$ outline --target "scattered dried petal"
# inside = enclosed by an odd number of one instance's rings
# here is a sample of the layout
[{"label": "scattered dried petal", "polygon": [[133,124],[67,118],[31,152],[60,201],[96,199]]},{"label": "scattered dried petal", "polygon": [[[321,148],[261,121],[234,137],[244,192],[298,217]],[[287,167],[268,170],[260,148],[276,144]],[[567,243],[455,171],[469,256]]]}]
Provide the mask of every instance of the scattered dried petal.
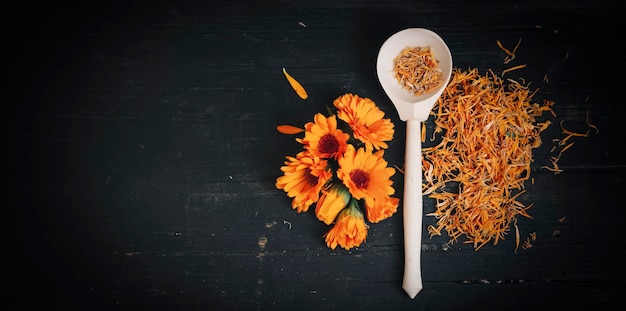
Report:
[{"label": "scattered dried petal", "polygon": [[522,64],[520,65],[516,65],[518,66],[511,67],[502,71],[502,75],[503,77],[505,73],[515,70],[525,68],[526,66],[526,64]]}]

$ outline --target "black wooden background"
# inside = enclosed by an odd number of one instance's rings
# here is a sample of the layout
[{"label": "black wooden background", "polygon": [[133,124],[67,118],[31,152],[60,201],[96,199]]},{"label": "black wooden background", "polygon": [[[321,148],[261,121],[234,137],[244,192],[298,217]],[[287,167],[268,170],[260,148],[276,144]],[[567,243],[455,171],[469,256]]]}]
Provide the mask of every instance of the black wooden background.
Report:
[{"label": "black wooden background", "polygon": [[[97,1],[69,2],[13,0],[0,5],[2,44],[0,90],[3,119],[0,133],[4,170],[2,240],[3,310],[28,310],[39,306],[81,310],[332,310],[336,309],[437,310],[564,309],[574,307],[595,307],[626,302],[620,287],[626,285],[623,259],[626,159],[623,154],[625,49],[623,45],[626,5],[613,1],[458,1],[269,1],[265,2],[165,1]],[[326,248],[322,235],[329,229],[311,213],[297,214],[290,206],[290,199],[273,185],[285,157],[300,150],[293,137],[277,133],[277,124],[303,124],[345,92],[372,98],[396,124],[396,134],[385,154],[391,165],[403,166],[404,126],[378,82],[374,64],[382,41],[398,30],[419,26],[436,31],[450,46],[455,68],[500,71],[522,63],[528,66],[505,76],[524,79],[538,90],[534,101],[555,100],[556,123],[543,133],[543,146],[535,150],[532,177],[521,200],[534,205],[529,211],[533,218],[518,220],[522,239],[536,232],[532,248],[515,250],[515,235],[477,250],[462,243],[447,245],[448,237],[429,237],[424,229],[422,259],[424,290],[412,301],[401,288],[403,257],[401,208],[392,218],[371,226],[366,244],[349,251]],[[572,130],[587,131],[586,116],[597,128],[562,155],[559,163],[564,172],[557,175],[545,170],[554,139],[561,137],[559,121]],[[310,92],[307,101],[299,100],[281,73],[284,66]],[[514,60],[507,65],[497,40],[511,50],[522,39]],[[394,175],[395,187],[401,197],[402,174]],[[433,202],[425,197],[425,213],[433,211]],[[424,217],[424,226],[435,223],[432,217]]]}]

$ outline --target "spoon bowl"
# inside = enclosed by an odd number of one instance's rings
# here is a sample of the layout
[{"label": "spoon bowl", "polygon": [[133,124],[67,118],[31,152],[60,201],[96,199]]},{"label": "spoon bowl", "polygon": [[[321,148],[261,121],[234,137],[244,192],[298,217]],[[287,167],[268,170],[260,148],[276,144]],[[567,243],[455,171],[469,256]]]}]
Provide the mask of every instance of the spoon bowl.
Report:
[{"label": "spoon bowl", "polygon": [[[379,80],[386,94],[391,99],[399,114],[400,119],[404,121],[411,119],[426,120],[431,109],[445,88],[450,78],[452,70],[452,60],[451,53],[448,47],[441,37],[433,31],[422,28],[408,28],[394,34],[385,41],[380,49],[377,60],[377,72]],[[438,65],[442,72],[443,83],[437,88],[427,93],[417,96],[402,87],[393,75],[394,64],[394,60],[405,47],[417,47],[415,46],[430,47],[435,59],[439,61]]]},{"label": "spoon bowl", "polygon": [[[444,41],[435,33],[429,30],[421,28],[409,28],[401,31],[393,35],[385,41],[379,52],[377,62],[377,73],[381,84],[387,95],[393,103],[401,120],[406,121],[406,140],[404,174],[403,215],[405,261],[402,287],[413,300],[423,287],[421,273],[421,249],[423,209],[422,186],[421,122],[426,121],[433,106],[444,90],[450,80],[452,69],[452,59],[450,51]],[[393,75],[394,60],[405,47],[430,47],[443,74],[443,83],[437,88],[419,96],[414,95],[400,85]]]}]

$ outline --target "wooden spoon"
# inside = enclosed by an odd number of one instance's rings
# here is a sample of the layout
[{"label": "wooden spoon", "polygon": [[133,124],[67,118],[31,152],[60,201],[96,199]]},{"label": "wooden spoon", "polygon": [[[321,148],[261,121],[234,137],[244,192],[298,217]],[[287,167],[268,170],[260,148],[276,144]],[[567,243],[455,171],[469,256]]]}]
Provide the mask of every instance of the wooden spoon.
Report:
[{"label": "wooden spoon", "polygon": [[[401,120],[406,121],[406,142],[404,176],[403,216],[405,261],[403,281],[403,288],[412,299],[416,296],[423,287],[421,273],[421,247],[423,210],[422,185],[421,128],[421,122],[426,121],[433,106],[442,93],[449,81],[452,70],[452,59],[450,50],[440,36],[430,30],[422,28],[410,28],[398,32],[387,39],[380,49],[377,60],[377,72],[379,80],[385,92],[393,103]],[[437,88],[423,95],[415,96],[401,86],[393,75],[394,60],[405,47],[429,47],[433,53],[443,74],[443,83]]]}]

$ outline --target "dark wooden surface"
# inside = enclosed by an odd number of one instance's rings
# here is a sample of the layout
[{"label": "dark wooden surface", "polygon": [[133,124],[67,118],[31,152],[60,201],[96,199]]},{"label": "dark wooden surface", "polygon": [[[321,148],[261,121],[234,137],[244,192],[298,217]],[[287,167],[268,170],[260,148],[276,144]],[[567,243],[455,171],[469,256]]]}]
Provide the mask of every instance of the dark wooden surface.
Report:
[{"label": "dark wooden surface", "polygon": [[[563,309],[624,303],[624,201],[626,162],[623,152],[625,51],[623,47],[625,6],[619,2],[587,1],[486,1],[476,5],[460,1],[352,1],[303,1],[249,2],[178,1],[143,3],[138,1],[69,3],[25,1],[8,1],[0,6],[2,36],[0,92],[3,110],[1,138],[4,169],[2,240],[3,304],[14,310],[29,310],[38,305],[80,310],[326,310],[338,309],[453,310]],[[277,123],[303,124],[339,96],[349,92],[373,99],[396,124],[397,132],[386,153],[389,164],[401,166],[404,149],[404,126],[378,83],[375,71],[375,58],[382,42],[396,31],[411,27],[424,27],[438,32],[450,46],[455,68],[501,71],[513,65],[527,64],[526,68],[506,75],[532,82],[536,101],[553,100],[557,123],[543,134],[544,145],[535,151],[531,183],[521,200],[535,205],[529,211],[534,219],[519,219],[520,235],[538,234],[532,248],[515,252],[515,235],[476,251],[461,243],[446,247],[447,237],[423,237],[423,291],[412,301],[401,288],[403,260],[402,212],[371,227],[366,244],[350,251],[327,249],[321,236],[329,229],[311,213],[296,214],[285,194],[273,186],[284,157],[299,150],[292,138],[275,132]],[[557,122],[562,120],[573,130],[586,130],[585,114],[600,130],[577,140],[558,162],[565,172],[555,175],[539,168],[547,163],[553,138],[561,137]],[[311,95],[306,102],[299,100],[280,71],[284,67],[301,81]],[[522,38],[515,61],[505,65],[496,39],[511,49]],[[393,177],[398,194],[403,187],[400,173]],[[433,202],[425,197],[425,212],[433,211]],[[435,223],[432,217],[424,217],[424,225]]]}]

